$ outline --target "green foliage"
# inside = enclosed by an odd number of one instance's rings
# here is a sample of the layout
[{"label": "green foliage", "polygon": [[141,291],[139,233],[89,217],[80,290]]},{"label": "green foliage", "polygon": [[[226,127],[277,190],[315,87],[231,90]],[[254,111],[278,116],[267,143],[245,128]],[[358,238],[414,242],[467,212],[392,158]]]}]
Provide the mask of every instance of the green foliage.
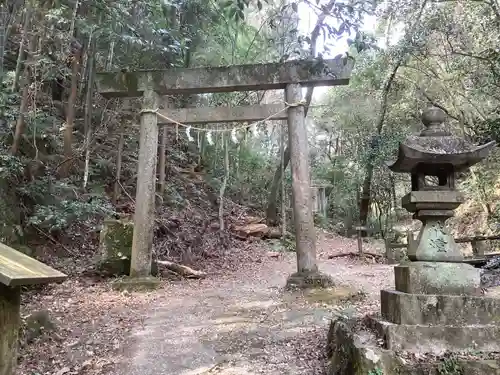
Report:
[{"label": "green foliage", "polygon": [[24,171],[24,165],[19,158],[6,154],[0,154],[0,180],[9,182],[14,183],[18,182]]},{"label": "green foliage", "polygon": [[444,359],[440,364],[438,368],[438,374],[441,375],[465,375],[464,372],[463,368],[455,357],[451,356],[449,357]]},{"label": "green foliage", "polygon": [[33,213],[29,219],[27,224],[36,226],[53,231],[65,229],[78,220],[79,221],[84,221],[97,215],[102,216],[115,214],[114,210],[108,201],[101,197],[96,197],[88,201],[66,200],[62,200],[54,205],[36,205]]},{"label": "green foliage", "polygon": [[377,369],[371,370],[367,373],[369,374],[367,375],[384,375],[383,370],[379,368],[375,368]]}]

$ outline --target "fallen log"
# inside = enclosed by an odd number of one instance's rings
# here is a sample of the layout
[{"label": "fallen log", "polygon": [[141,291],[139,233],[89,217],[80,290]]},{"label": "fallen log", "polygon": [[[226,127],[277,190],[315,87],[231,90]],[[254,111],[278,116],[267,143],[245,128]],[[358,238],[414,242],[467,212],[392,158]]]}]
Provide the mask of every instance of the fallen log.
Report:
[{"label": "fallen log", "polygon": [[338,254],[333,254],[328,256],[328,259],[332,259],[341,257],[354,256],[368,256],[376,258],[384,258],[385,256],[384,254],[380,254],[369,252],[363,251],[363,253],[355,252],[342,253]]},{"label": "fallen log", "polygon": [[198,279],[205,278],[207,275],[204,271],[195,270],[189,267],[168,261],[157,260],[157,264],[165,267],[169,270],[174,272],[186,278]]},{"label": "fallen log", "polygon": [[239,235],[239,236],[250,237],[256,237],[261,238],[265,236],[269,232],[269,228],[266,224],[258,223],[252,223],[254,224],[249,224],[241,226],[237,226],[233,227],[233,231]]}]

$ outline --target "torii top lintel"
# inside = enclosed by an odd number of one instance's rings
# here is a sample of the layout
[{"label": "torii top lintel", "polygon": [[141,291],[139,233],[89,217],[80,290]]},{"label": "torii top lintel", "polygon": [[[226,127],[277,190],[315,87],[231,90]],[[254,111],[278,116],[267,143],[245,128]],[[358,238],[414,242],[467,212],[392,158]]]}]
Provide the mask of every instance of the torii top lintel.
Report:
[{"label": "torii top lintel", "polygon": [[145,90],[151,89],[162,95],[188,94],[260,90],[284,89],[287,84],[298,83],[304,86],[324,86],[347,85],[354,65],[354,60],[349,57],[336,57],[338,58],[319,61],[315,60],[299,60],[282,63],[255,64],[218,67],[188,68],[176,68],[161,70],[145,70],[129,72],[102,72],[97,74],[96,81],[98,90],[104,97],[140,97]]}]

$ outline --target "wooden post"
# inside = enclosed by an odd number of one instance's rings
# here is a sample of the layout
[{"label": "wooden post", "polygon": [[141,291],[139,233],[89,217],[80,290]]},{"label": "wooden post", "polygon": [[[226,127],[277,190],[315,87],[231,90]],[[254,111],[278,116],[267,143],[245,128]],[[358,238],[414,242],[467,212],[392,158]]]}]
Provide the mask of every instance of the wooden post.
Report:
[{"label": "wooden post", "polygon": [[18,334],[20,327],[20,287],[11,287],[0,284],[0,375],[14,375],[17,359],[17,352]]},{"label": "wooden post", "polygon": [[157,93],[152,90],[145,90],[143,96],[143,108],[146,112],[141,113],[138,170],[136,197],[134,220],[134,227],[132,247],[130,277],[149,277],[151,273],[153,230],[155,214],[155,189],[158,137],[157,117],[156,113],[150,112],[158,108],[159,104],[159,97]]},{"label": "wooden post", "polygon": [[[300,105],[288,109],[289,148],[291,153],[290,160],[292,176],[292,187],[294,222],[294,226],[296,238],[297,270],[299,274],[306,273],[318,273],[318,268],[316,258],[316,237],[312,212],[311,191],[309,184],[309,170],[308,147],[307,131],[305,122],[304,107]],[[290,84],[286,86],[286,101],[291,104],[300,102],[302,98],[301,84]]]},{"label": "wooden post", "polygon": [[360,227],[356,227],[357,235],[357,241],[358,251],[361,256],[363,253],[363,247],[362,249],[363,243],[362,239],[363,237],[363,232],[366,231],[366,228],[362,226],[358,226]]}]

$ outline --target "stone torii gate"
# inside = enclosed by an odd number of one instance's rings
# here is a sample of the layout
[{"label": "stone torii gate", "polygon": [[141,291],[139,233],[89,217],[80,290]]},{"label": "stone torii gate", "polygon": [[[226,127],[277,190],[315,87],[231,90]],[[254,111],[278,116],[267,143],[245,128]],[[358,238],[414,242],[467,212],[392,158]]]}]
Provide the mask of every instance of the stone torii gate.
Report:
[{"label": "stone torii gate", "polygon": [[[160,118],[164,117],[186,124],[225,122],[259,121],[270,117],[274,120],[288,119],[289,141],[291,159],[294,223],[296,233],[297,273],[289,277],[289,284],[298,286],[311,283],[316,281],[319,274],[316,258],[315,234],[309,185],[309,168],[307,134],[301,87],[347,85],[354,64],[353,60],[340,57],[320,62],[310,61],[293,61],[281,63],[198,68],[177,68],[162,70],[147,70],[128,72],[103,72],[96,75],[97,90],[106,98],[121,97],[142,97],[143,101],[140,119],[140,133],[137,187],[130,276],[134,278],[146,278],[150,276],[152,255],[154,205],[158,138],[158,125],[172,123]],[[160,109],[160,96],[169,95],[211,93],[279,89],[285,90],[285,105],[261,105],[242,107],[194,108],[178,109]]]}]

